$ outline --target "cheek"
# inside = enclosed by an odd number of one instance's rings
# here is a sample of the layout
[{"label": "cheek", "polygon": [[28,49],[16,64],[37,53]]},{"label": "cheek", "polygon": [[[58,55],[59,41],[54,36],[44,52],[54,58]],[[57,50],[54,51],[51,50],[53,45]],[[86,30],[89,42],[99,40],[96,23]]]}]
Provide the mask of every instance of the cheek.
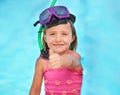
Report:
[{"label": "cheek", "polygon": [[49,37],[46,37],[46,42],[48,46],[49,48],[51,44],[53,40],[53,39]]},{"label": "cheek", "polygon": [[72,41],[73,41],[71,37],[67,37],[69,38],[66,38],[65,42],[70,45]]},{"label": "cheek", "polygon": [[49,37],[45,40],[49,43],[51,43],[53,40],[54,39]]}]

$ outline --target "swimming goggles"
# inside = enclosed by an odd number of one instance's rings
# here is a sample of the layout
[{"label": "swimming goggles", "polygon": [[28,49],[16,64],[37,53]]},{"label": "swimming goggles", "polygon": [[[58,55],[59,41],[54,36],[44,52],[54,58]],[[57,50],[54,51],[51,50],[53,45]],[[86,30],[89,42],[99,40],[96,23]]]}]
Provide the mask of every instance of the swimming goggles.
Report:
[{"label": "swimming goggles", "polygon": [[49,23],[52,17],[53,16],[54,16],[60,19],[67,18],[71,17],[70,16],[70,14],[67,8],[63,6],[55,6],[51,7],[43,11],[39,16],[39,23],[43,26],[48,23]]}]

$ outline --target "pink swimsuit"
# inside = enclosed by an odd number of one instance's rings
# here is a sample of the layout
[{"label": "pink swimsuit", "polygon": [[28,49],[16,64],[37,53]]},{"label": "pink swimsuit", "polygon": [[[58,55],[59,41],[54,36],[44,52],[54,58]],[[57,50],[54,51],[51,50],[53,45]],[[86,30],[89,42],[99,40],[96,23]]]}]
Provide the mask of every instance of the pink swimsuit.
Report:
[{"label": "pink swimsuit", "polygon": [[45,95],[80,95],[81,88],[82,82],[82,69],[81,71],[71,70],[67,68],[53,69],[49,69],[48,66],[48,60],[46,64],[46,69],[44,73],[44,77],[45,89]]}]

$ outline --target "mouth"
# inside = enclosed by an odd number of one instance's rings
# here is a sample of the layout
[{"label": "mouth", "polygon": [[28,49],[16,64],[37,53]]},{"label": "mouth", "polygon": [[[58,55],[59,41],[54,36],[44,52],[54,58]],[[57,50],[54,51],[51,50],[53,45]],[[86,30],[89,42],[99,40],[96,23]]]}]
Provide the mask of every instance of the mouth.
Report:
[{"label": "mouth", "polygon": [[53,44],[54,46],[59,47],[63,46],[65,44]]}]

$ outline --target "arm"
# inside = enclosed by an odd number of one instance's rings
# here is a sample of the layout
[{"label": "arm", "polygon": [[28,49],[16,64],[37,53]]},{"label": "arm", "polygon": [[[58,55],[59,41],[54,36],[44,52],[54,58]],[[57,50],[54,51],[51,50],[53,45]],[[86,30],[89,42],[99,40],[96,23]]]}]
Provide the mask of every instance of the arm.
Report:
[{"label": "arm", "polygon": [[64,63],[68,63],[66,64],[62,64],[65,66],[71,69],[80,70],[82,70],[83,69],[81,63],[80,64],[81,59],[80,54],[77,53],[73,51],[69,50],[68,50],[67,54],[66,54],[62,56],[62,60],[64,60]]},{"label": "arm", "polygon": [[50,56],[49,57],[49,68],[59,68],[66,67],[72,69],[78,70],[82,70],[82,67],[80,63],[80,55],[77,53],[71,50],[68,50],[65,54],[61,55],[58,54],[53,52],[51,49],[49,52]]},{"label": "arm", "polygon": [[37,63],[36,61],[35,72],[32,85],[30,90],[29,95],[40,95],[42,82],[43,77],[43,73],[44,63],[43,65],[44,62],[42,58],[38,58]]}]

